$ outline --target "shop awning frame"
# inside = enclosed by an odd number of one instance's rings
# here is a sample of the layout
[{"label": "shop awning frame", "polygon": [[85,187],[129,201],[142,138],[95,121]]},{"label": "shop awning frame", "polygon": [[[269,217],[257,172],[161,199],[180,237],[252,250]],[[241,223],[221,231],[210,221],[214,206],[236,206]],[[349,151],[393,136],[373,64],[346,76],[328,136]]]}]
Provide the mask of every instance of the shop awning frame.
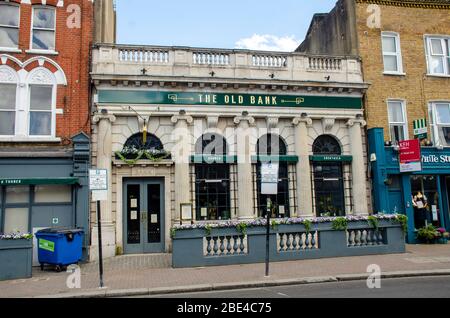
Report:
[{"label": "shop awning frame", "polygon": [[0,186],[10,186],[31,185],[74,185],[80,183],[79,178],[8,178],[4,179],[0,179]]}]

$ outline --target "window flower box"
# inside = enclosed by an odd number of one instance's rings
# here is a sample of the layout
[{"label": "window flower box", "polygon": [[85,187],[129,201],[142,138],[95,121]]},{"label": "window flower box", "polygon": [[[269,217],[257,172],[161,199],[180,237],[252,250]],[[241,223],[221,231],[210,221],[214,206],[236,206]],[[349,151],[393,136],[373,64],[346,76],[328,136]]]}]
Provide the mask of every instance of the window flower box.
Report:
[{"label": "window flower box", "polygon": [[28,234],[22,235],[12,234],[14,235],[0,235],[0,281],[17,279],[30,278],[32,277],[32,236]]}]

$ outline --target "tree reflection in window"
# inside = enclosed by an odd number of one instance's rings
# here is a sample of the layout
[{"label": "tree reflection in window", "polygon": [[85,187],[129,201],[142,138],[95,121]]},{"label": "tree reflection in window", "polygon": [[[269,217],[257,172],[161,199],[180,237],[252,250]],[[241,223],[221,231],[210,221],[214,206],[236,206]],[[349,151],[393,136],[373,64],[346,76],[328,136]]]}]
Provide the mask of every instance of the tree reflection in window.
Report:
[{"label": "tree reflection in window", "polygon": [[342,151],[338,141],[334,138],[332,136],[324,135],[316,139],[316,140],[313,145],[313,153],[316,155],[341,155]]}]

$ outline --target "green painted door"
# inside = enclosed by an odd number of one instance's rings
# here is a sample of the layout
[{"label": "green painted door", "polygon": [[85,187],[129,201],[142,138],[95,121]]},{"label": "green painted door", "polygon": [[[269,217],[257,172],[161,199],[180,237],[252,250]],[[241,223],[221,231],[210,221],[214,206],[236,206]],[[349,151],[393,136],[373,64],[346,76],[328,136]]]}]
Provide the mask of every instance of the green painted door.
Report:
[{"label": "green painted door", "polygon": [[165,251],[164,236],[164,179],[126,179],[124,183],[124,204],[123,208],[124,242],[124,254],[130,254],[155,253],[161,253]]}]

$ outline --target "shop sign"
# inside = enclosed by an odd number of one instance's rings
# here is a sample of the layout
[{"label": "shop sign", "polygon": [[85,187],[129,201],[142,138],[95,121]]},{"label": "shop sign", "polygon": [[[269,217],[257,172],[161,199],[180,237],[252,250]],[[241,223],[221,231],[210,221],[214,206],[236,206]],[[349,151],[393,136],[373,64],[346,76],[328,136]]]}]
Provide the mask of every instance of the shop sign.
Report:
[{"label": "shop sign", "polygon": [[310,160],[314,162],[350,162],[354,159],[353,158],[352,156],[330,155],[316,155],[314,156],[310,156]]},{"label": "shop sign", "polygon": [[426,119],[421,119],[413,121],[414,133],[415,138],[420,139],[418,140],[427,139],[428,136],[427,123]]},{"label": "shop sign", "polygon": [[279,168],[279,164],[277,163],[263,163],[261,166],[261,194],[266,195],[274,195],[278,194],[278,190]]},{"label": "shop sign", "polygon": [[446,163],[450,163],[450,155],[423,155],[422,158],[422,162],[425,163],[429,164],[430,163],[442,163],[442,164]]},{"label": "shop sign", "polygon": [[326,108],[337,108],[358,109],[362,109],[362,100],[358,97],[349,97],[294,95],[246,94],[217,93],[201,92],[171,92],[151,91],[113,90],[99,90],[99,103],[112,104],[135,104],[180,105],[233,106],[284,107],[303,107]]},{"label": "shop sign", "polygon": [[421,155],[420,142],[417,138],[416,140],[408,140],[399,142],[400,152],[399,156],[400,166],[400,172],[418,172],[422,171],[422,161],[421,163],[422,158]]}]

